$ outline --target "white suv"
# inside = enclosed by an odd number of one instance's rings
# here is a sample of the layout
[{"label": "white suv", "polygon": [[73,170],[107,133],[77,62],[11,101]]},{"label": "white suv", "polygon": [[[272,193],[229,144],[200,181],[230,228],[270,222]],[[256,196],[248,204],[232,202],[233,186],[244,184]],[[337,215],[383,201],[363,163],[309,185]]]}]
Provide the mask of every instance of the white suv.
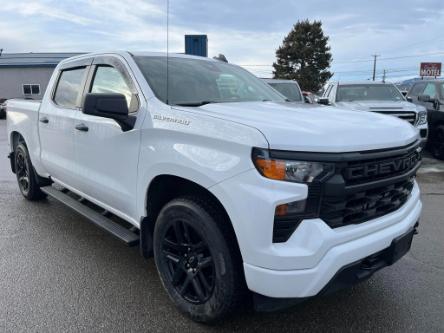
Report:
[{"label": "white suv", "polygon": [[397,117],[405,120],[417,128],[421,139],[421,145],[425,146],[428,135],[427,112],[425,108],[407,101],[395,85],[390,83],[367,81],[362,82],[333,82],[328,84],[322,98],[319,102],[322,104],[332,105],[342,109],[346,109],[356,111],[369,111]]}]

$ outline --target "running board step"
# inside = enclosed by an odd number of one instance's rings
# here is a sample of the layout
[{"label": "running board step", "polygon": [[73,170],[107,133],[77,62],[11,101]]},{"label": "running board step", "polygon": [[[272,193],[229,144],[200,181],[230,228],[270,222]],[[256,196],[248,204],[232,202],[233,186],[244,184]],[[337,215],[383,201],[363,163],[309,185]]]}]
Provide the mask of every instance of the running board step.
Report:
[{"label": "running board step", "polygon": [[83,216],[89,219],[93,223],[111,234],[122,241],[129,246],[134,246],[139,244],[139,235],[133,232],[92,209],[65,193],[51,186],[41,187],[43,192],[64,204]]}]

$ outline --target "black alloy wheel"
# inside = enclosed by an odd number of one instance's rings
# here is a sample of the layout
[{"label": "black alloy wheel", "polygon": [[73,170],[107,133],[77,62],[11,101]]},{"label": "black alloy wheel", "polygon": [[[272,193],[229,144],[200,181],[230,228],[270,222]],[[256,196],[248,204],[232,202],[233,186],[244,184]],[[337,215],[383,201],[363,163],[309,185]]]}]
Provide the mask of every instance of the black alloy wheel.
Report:
[{"label": "black alloy wheel", "polygon": [[169,296],[179,310],[196,322],[210,323],[218,321],[238,309],[241,303],[245,304],[245,297],[247,293],[241,256],[231,223],[217,205],[204,196],[184,196],[172,200],[164,206],[158,216],[154,226],[153,241],[154,257],[161,281]]},{"label": "black alloy wheel", "polygon": [[26,153],[23,149],[18,149],[15,154],[15,160],[16,174],[19,187],[20,191],[25,197],[29,194],[30,188],[30,168],[27,160]]},{"label": "black alloy wheel", "polygon": [[215,279],[215,270],[213,258],[207,244],[193,225],[181,220],[176,220],[171,224],[166,233],[165,237],[162,241],[162,252],[163,262],[167,267],[169,280],[179,294],[187,301],[196,304],[202,304],[210,298],[214,289]]},{"label": "black alloy wheel", "polygon": [[22,142],[15,147],[14,152],[14,163],[16,176],[18,184],[20,191],[25,198],[32,201],[42,199],[46,197],[46,194],[41,191],[39,185],[37,181],[37,177],[30,159],[28,150],[25,144]]}]

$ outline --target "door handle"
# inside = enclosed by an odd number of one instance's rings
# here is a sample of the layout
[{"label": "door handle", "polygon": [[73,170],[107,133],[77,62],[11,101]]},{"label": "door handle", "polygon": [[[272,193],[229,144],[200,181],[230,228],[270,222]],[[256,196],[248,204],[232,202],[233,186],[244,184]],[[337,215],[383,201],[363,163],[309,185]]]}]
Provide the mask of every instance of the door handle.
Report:
[{"label": "door handle", "polygon": [[39,119],[40,122],[45,124],[49,123],[49,119],[47,117],[43,117]]},{"label": "door handle", "polygon": [[77,124],[75,127],[77,130],[86,132],[90,129],[83,123],[79,123],[81,124]]}]

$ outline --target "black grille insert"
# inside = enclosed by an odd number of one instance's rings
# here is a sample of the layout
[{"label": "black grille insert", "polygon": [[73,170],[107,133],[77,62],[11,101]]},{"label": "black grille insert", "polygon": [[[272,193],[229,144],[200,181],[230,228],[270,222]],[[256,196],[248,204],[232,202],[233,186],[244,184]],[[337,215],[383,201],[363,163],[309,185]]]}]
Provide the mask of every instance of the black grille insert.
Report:
[{"label": "black grille insert", "polygon": [[398,209],[406,202],[413,188],[413,178],[409,178],[395,183],[352,193],[344,196],[325,196],[322,201],[320,215],[321,218],[333,228],[339,227],[351,224],[357,224],[385,215]]}]

